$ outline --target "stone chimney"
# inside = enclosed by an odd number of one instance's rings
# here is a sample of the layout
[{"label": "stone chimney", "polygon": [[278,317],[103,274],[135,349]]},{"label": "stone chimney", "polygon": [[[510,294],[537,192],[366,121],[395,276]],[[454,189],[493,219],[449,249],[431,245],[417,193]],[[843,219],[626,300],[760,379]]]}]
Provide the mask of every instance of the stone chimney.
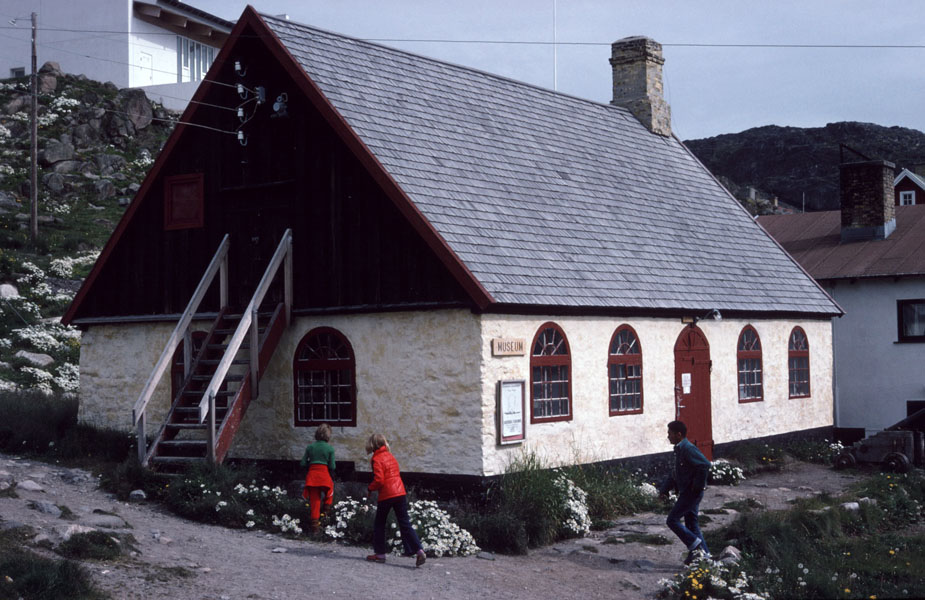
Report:
[{"label": "stone chimney", "polygon": [[875,160],[858,162],[844,163],[840,164],[841,238],[842,242],[878,239],[886,239],[896,228],[893,185],[895,165],[889,161]]},{"label": "stone chimney", "polygon": [[629,109],[637,119],[652,132],[667,137],[671,137],[670,108],[663,98],[662,67],[664,62],[661,45],[653,40],[645,37],[636,36],[622,39],[612,43],[612,55],[610,59],[613,75],[613,97],[612,104]]}]

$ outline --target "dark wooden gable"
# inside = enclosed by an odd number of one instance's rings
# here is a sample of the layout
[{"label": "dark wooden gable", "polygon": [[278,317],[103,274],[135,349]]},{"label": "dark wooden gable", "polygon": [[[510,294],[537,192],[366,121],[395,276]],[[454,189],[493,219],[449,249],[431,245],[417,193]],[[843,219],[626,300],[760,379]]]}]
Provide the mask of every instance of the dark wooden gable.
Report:
[{"label": "dark wooden gable", "polygon": [[[242,19],[183,119],[191,124],[178,127],[94,269],[65,318],[70,321],[178,314],[183,310],[222,237],[230,233],[230,300],[234,308],[245,306],[285,229],[293,229],[295,313],[338,310],[374,310],[444,306],[476,306],[436,252],[396,203],[370,172],[370,160],[344,141],[344,132],[323,115],[292,76],[292,66],[283,65],[267,46],[266,35],[257,35]],[[195,213],[196,184],[202,188],[201,223],[187,216]],[[217,290],[213,290],[202,310],[217,310]],[[264,89],[265,101],[259,104],[254,100],[258,85]],[[277,100],[285,101],[285,110],[273,110]],[[242,144],[233,132],[240,128],[245,137]],[[242,76],[237,73],[234,61],[240,61]],[[246,88],[242,98],[237,83]],[[243,124],[237,108],[243,108]]]}]

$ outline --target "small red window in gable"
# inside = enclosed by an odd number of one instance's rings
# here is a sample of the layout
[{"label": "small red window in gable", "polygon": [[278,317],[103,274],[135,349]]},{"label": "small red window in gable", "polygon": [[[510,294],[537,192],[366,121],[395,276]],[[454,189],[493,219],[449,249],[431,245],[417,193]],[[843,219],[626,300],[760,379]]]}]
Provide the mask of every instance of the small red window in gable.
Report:
[{"label": "small red window in gable", "polygon": [[164,178],[164,230],[173,230],[202,227],[204,222],[203,199],[203,177],[202,173],[171,176]]}]

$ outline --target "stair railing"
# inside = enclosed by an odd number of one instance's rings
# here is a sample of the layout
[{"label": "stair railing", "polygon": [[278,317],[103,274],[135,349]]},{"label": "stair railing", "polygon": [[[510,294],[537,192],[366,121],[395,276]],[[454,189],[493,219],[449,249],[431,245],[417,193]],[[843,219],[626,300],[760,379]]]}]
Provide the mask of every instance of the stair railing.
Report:
[{"label": "stair railing", "polygon": [[229,235],[225,234],[220,244],[169,339],[133,408],[133,423],[136,428],[139,461],[144,465],[147,452],[146,427],[146,409],[156,387],[170,363],[175,352],[181,341],[185,340],[184,347],[184,374],[188,375],[191,354],[190,325],[194,316],[212,283],[216,274],[219,273],[220,299],[220,310],[228,306],[228,265]]},{"label": "stair railing", "polygon": [[280,266],[284,266],[284,297],[286,321],[287,326],[291,318],[292,290],[292,230],[287,228],[244,313],[207,387],[199,404],[199,423],[209,417],[208,436],[208,459],[214,463],[216,458],[215,449],[215,398],[230,367],[246,336],[250,335],[250,383],[252,398],[258,396],[258,364],[259,340],[257,324],[257,312]]}]

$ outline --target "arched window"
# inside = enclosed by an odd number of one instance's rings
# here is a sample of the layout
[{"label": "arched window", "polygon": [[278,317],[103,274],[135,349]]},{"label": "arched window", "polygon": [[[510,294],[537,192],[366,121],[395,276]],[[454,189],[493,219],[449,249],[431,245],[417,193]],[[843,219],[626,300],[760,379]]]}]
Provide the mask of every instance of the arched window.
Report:
[{"label": "arched window", "polygon": [[293,363],[294,389],[294,422],[296,426],[313,426],[325,423],[335,426],[356,426],[356,414],[355,357],[350,343],[339,331],[325,326],[308,331],[297,347]]},{"label": "arched window", "polygon": [[560,327],[553,323],[547,323],[541,326],[533,342],[531,356],[531,423],[571,420],[570,354],[567,341]]},{"label": "arched window", "polygon": [[804,331],[799,327],[794,327],[789,338],[788,348],[789,398],[801,398],[810,396],[810,372],[808,340]]},{"label": "arched window", "polygon": [[629,325],[622,325],[614,332],[610,345],[608,361],[609,401],[609,415],[643,413],[642,365],[642,357],[641,348],[635,331]]},{"label": "arched window", "polygon": [[738,370],[738,393],[740,402],[748,402],[759,401],[763,400],[761,343],[758,334],[752,326],[748,325],[742,331],[739,338],[737,348]]}]

